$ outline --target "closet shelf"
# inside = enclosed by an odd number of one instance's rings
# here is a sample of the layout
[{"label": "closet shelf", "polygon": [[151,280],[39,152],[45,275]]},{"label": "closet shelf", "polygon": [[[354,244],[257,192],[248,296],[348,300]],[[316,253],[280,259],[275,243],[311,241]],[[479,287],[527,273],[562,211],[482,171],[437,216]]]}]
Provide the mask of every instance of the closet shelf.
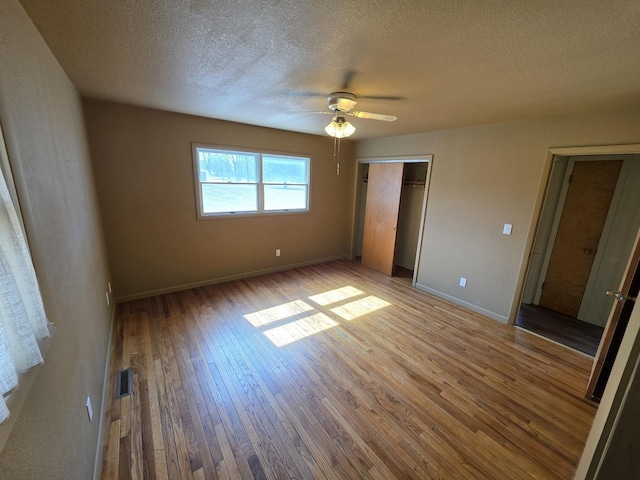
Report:
[{"label": "closet shelf", "polygon": [[[416,187],[417,186],[424,187],[427,183],[423,180],[405,180],[404,182],[403,180],[403,185],[407,186],[408,185]],[[368,183],[368,178],[364,178],[361,180],[365,183]]]}]

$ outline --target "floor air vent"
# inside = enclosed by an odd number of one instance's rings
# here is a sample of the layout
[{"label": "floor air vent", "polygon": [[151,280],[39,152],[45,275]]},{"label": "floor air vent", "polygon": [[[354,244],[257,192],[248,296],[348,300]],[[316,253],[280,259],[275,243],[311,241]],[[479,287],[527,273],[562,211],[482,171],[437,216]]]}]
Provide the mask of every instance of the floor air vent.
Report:
[{"label": "floor air vent", "polygon": [[120,371],[117,377],[116,398],[120,398],[131,394],[131,368],[127,368],[127,369]]}]

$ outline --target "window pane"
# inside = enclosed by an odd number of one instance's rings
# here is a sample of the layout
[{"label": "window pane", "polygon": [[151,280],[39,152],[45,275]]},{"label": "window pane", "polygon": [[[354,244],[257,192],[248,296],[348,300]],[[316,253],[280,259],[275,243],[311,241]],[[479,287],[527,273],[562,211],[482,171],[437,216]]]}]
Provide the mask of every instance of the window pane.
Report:
[{"label": "window pane", "polygon": [[257,183],[257,167],[258,155],[247,153],[220,151],[204,149],[198,149],[199,179],[201,182],[212,181],[220,182],[251,183]]},{"label": "window pane", "polygon": [[308,184],[309,174],[309,159],[305,158],[267,155],[263,155],[263,182],[268,183],[306,184]]},{"label": "window pane", "polygon": [[258,207],[257,202],[257,185],[219,184],[202,184],[202,214],[213,213],[244,212],[253,211],[257,211]]},{"label": "window pane", "polygon": [[264,209],[268,211],[279,210],[305,210],[308,208],[307,203],[307,195],[308,187],[305,185],[264,185]]}]

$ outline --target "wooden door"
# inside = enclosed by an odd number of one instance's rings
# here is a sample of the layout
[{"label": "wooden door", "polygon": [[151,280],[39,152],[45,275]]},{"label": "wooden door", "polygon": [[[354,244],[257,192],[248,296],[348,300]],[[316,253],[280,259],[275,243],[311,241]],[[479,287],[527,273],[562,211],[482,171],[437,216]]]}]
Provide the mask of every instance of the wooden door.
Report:
[{"label": "wooden door", "polygon": [[599,401],[603,392],[624,333],[632,310],[635,304],[640,286],[640,231],[639,231],[623,278],[618,291],[609,291],[605,293],[616,298],[606,325],[603,334],[594,362],[586,394],[587,398]]},{"label": "wooden door", "polygon": [[544,283],[539,305],[573,317],[577,317],[584,292],[622,165],[622,160],[610,161],[575,161],[568,189]]},{"label": "wooden door", "polygon": [[392,275],[393,271],[399,209],[403,179],[404,163],[372,163],[369,167],[363,240],[362,258],[361,264],[388,275]]}]

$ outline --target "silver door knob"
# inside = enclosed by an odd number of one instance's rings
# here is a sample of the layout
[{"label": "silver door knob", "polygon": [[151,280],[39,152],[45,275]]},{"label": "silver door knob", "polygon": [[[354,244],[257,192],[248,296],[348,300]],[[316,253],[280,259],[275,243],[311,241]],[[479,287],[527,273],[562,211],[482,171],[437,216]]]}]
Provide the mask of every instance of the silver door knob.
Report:
[{"label": "silver door knob", "polygon": [[625,296],[619,291],[617,292],[607,291],[604,293],[608,296],[612,296],[618,301],[622,302],[625,300]]},{"label": "silver door knob", "polygon": [[585,254],[589,255],[593,253],[593,249],[589,248],[585,248],[584,251]]}]

